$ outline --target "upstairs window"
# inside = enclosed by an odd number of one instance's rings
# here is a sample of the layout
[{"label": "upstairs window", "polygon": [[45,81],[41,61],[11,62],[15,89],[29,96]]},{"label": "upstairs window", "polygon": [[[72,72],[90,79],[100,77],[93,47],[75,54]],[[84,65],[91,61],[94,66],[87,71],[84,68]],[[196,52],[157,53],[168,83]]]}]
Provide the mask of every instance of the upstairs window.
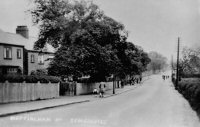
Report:
[{"label": "upstairs window", "polygon": [[31,55],[31,63],[34,63],[35,61],[35,57],[32,53]]},{"label": "upstairs window", "polygon": [[44,55],[43,54],[39,54],[38,57],[38,63],[40,64],[44,64]]},{"label": "upstairs window", "polygon": [[17,49],[17,59],[21,59],[21,49]]},{"label": "upstairs window", "polygon": [[10,47],[4,47],[4,59],[12,59],[12,48]]}]

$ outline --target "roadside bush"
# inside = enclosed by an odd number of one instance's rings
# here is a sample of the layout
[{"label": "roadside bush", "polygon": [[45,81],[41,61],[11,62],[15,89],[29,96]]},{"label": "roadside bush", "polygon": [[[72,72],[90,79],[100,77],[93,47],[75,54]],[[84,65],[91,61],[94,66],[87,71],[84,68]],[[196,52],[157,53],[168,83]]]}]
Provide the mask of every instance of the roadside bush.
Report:
[{"label": "roadside bush", "polygon": [[23,82],[25,79],[25,77],[21,75],[17,75],[12,74],[8,75],[5,75],[7,76],[1,75],[0,80],[1,78],[0,82],[5,82],[6,80],[12,83],[17,82]]},{"label": "roadside bush", "polygon": [[46,76],[48,77],[50,82],[52,83],[56,83],[61,82],[61,79],[57,77],[53,76]]},{"label": "roadside bush", "polygon": [[181,74],[181,77],[184,78],[200,78],[200,74]]},{"label": "roadside bush", "polygon": [[38,78],[35,76],[29,75],[31,76],[26,76],[25,80],[23,81],[26,81],[28,83],[37,83],[38,82]]},{"label": "roadside bush", "polygon": [[42,83],[49,83],[49,82],[53,83],[57,83],[61,81],[60,78],[52,76],[43,76],[39,75],[41,76],[35,75],[28,75],[30,76],[24,75],[2,75],[0,78],[0,82],[3,83],[7,80],[8,82],[15,83],[21,83],[25,81],[25,82],[30,83],[37,83],[39,81]]},{"label": "roadside bush", "polygon": [[47,77],[48,73],[47,69],[37,69],[39,70],[35,70],[31,71],[31,74],[29,75],[37,75],[35,76],[39,75],[37,76],[42,76],[46,75]]},{"label": "roadside bush", "polygon": [[187,99],[194,110],[196,110],[200,118],[200,79],[198,78],[182,78],[184,79],[180,82],[179,83],[176,89]]}]

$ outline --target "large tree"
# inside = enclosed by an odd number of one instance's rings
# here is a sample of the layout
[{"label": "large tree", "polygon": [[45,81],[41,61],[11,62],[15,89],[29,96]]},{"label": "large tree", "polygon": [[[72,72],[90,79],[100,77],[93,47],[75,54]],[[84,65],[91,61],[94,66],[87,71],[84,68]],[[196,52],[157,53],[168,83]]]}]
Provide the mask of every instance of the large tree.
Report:
[{"label": "large tree", "polygon": [[184,74],[199,74],[200,72],[200,47],[192,48],[184,47],[183,51],[182,52],[182,57],[180,61],[180,70],[181,72],[179,73]]},{"label": "large tree", "polygon": [[156,73],[157,71],[161,72],[159,71],[166,69],[167,65],[168,66],[167,62],[167,58],[162,55],[159,53],[153,51],[149,53],[149,56],[151,60],[150,64],[148,66],[148,70],[153,71],[151,72]]},{"label": "large tree", "polygon": [[131,74],[132,70],[138,73],[144,70],[148,61],[148,56],[143,50],[139,50],[135,45],[131,43],[126,41],[128,35],[124,27],[124,25],[105,15],[102,10],[99,9],[99,7],[91,2],[80,1],[71,2],[73,1],[53,0],[35,0],[36,7],[31,11],[33,18],[33,22],[39,25],[40,30],[39,39],[35,44],[35,48],[38,49],[43,48],[47,43],[51,45],[57,49],[54,60],[51,63],[49,69],[49,74],[62,76],[65,75],[79,77],[87,75],[96,80],[104,80],[106,76],[115,75],[122,75]]}]

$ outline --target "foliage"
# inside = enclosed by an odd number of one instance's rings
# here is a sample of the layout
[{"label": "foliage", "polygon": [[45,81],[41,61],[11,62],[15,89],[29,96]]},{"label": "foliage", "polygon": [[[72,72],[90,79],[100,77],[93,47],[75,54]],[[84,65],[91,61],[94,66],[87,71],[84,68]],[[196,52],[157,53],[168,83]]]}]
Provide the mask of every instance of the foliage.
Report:
[{"label": "foliage", "polygon": [[1,79],[0,77],[0,82],[4,83],[7,79],[9,82],[23,82],[24,80],[24,76],[20,75],[17,75],[12,74],[8,75],[0,75]]},{"label": "foliage", "polygon": [[183,51],[182,52],[182,58],[180,64],[181,75],[185,75],[200,74],[200,48],[198,48],[194,49],[185,47]]},{"label": "foliage", "polygon": [[199,82],[200,84],[200,79],[198,78],[184,78],[180,81],[182,82],[179,82],[178,86],[176,86],[176,88],[190,103],[193,108],[194,109],[196,110],[199,116],[200,116],[200,87]]},{"label": "foliage", "polygon": [[182,73],[181,76],[183,78],[200,78],[200,74],[188,74]]},{"label": "foliage", "polygon": [[47,69],[38,69],[30,72],[32,73],[29,75],[36,75],[41,76],[48,75],[48,73]]},{"label": "foliage", "polygon": [[80,1],[76,1],[50,0],[49,1],[43,0],[35,0],[36,7],[31,11],[33,18],[33,22],[39,25],[40,30],[39,39],[35,44],[36,49],[45,47],[46,42],[50,44],[55,48],[57,48],[57,51],[53,60],[50,64],[48,71],[50,75],[65,76],[72,76],[76,79],[83,76],[90,76],[91,80],[100,81],[104,80],[108,77],[112,75],[117,75],[121,77],[135,73],[140,73],[145,70],[146,67],[150,60],[147,53],[140,49],[132,43],[126,41],[128,34],[124,27],[124,25],[105,15],[102,10],[100,10],[98,6],[91,2]]},{"label": "foliage", "polygon": [[167,58],[156,52],[151,52],[150,51],[149,56],[151,60],[150,64],[148,65],[148,69],[153,71],[154,74],[156,71],[160,71],[166,68],[167,66]]},{"label": "foliage", "polygon": [[60,78],[52,76],[43,76],[39,75],[41,76],[35,75],[28,75],[30,76],[24,75],[2,75],[0,79],[0,82],[3,83],[6,81],[13,83],[21,83],[25,81],[25,82],[30,83],[37,83],[39,81],[42,83],[49,83],[49,82],[53,83],[57,83],[61,81]]}]

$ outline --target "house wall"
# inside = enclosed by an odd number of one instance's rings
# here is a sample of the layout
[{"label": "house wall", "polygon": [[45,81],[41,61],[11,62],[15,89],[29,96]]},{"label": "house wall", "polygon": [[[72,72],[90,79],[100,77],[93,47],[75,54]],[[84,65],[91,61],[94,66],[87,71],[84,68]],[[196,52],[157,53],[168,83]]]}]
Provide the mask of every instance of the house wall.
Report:
[{"label": "house wall", "polygon": [[[39,52],[28,52],[28,74],[29,74],[33,71],[40,69],[45,69],[49,66],[50,60],[48,60],[49,58],[49,56],[54,56],[52,54],[44,53],[43,52],[44,63],[43,64],[39,63],[39,59],[38,61],[39,57]],[[34,55],[35,61],[33,64],[31,61],[31,55]]]},{"label": "house wall", "polygon": [[[6,47],[11,47],[12,51],[12,59],[4,59],[4,47],[7,45],[0,45],[0,67],[1,65],[5,65],[9,66],[7,65],[12,66],[20,66],[23,70],[23,58],[24,60],[23,55],[23,47],[12,46],[8,46]],[[21,49],[21,59],[18,59],[17,56],[17,49]]]}]

